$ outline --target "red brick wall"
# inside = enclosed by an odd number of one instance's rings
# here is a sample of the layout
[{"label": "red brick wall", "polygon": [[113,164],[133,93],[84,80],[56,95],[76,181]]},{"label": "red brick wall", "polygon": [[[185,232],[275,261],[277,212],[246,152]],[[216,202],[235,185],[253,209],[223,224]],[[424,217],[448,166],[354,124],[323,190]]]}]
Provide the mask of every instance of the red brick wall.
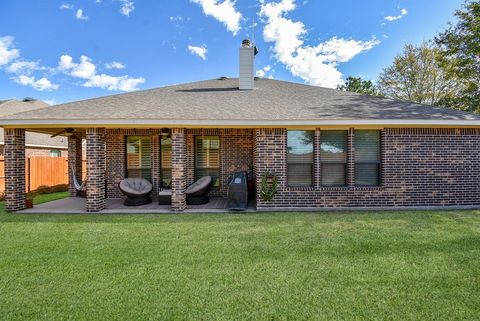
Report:
[{"label": "red brick wall", "polygon": [[6,208],[10,211],[16,211],[24,209],[26,206],[25,183],[25,129],[6,128],[4,133],[5,145],[5,192]]},{"label": "red brick wall", "polygon": [[174,128],[172,131],[172,187],[171,206],[173,211],[183,211],[186,207],[186,198],[185,191],[187,187],[186,180],[186,173],[187,169],[186,166],[187,162],[186,155],[186,145],[185,129],[181,128]]},{"label": "red brick wall", "polygon": [[187,186],[194,182],[194,167],[195,161],[194,146],[195,136],[220,136],[221,152],[220,184],[219,188],[214,188],[210,194],[213,196],[227,196],[228,187],[227,185],[229,176],[237,171],[247,171],[253,169],[253,137],[252,130],[248,129],[186,129],[187,151]]},{"label": "red brick wall", "polygon": [[[208,135],[220,136],[221,140],[221,165],[220,174],[221,182],[218,189],[213,189],[211,196],[227,196],[227,184],[229,175],[236,171],[253,169],[253,139],[252,130],[246,129],[185,129],[186,152],[186,184],[188,186],[194,182],[194,140],[195,136]],[[160,151],[159,140],[160,130],[154,129],[107,129],[106,134],[107,164],[107,173],[106,177],[107,183],[107,196],[110,198],[121,198],[122,195],[118,188],[118,184],[125,176],[125,137],[128,135],[150,135],[152,138],[152,173],[154,188],[154,195],[158,192],[160,164]]]},{"label": "red brick wall", "polygon": [[122,198],[123,196],[118,187],[121,180],[125,178],[126,170],[125,152],[126,144],[126,136],[151,136],[152,152],[152,173],[153,193],[158,193],[159,183],[159,158],[160,153],[159,141],[160,129],[107,129],[106,134],[106,138],[107,160],[106,164],[107,168],[106,174],[107,188],[107,198]]},{"label": "red brick wall", "polygon": [[106,133],[105,128],[87,128],[86,133],[87,149],[86,147],[87,157],[87,164],[88,182],[87,191],[86,210],[89,212],[97,212],[103,210],[105,207],[105,184],[106,162]]},{"label": "red brick wall", "polygon": [[[348,167],[348,187],[323,187],[319,185],[320,177],[318,161],[315,166],[315,185],[309,188],[293,188],[285,185],[286,171],[286,129],[264,129],[256,130],[255,164],[258,175],[257,184],[259,184],[261,174],[266,170],[274,171],[279,179],[278,192],[272,202],[266,202],[257,197],[257,208],[280,207],[368,207],[391,206],[432,206],[455,205],[480,205],[480,166],[478,162],[480,158],[480,129],[456,129],[388,128],[382,131],[382,185],[378,187],[355,187],[352,162]],[[354,131],[349,130],[349,149],[348,157],[350,161],[354,159],[354,151],[353,147]],[[317,130],[315,145],[318,151],[321,131]]]},{"label": "red brick wall", "polygon": [[[480,129],[433,129],[411,128],[401,129],[387,128],[382,131],[382,185],[378,187],[356,187],[354,180],[354,129],[349,130],[347,187],[321,187],[320,164],[317,160],[314,166],[314,186],[309,188],[293,188],[286,186],[286,129],[185,129],[186,159],[186,187],[194,182],[194,136],[199,135],[217,135],[221,137],[221,184],[219,188],[212,191],[211,196],[226,196],[228,176],[235,171],[254,168],[257,178],[257,187],[260,183],[261,174],[266,170],[275,172],[279,179],[279,191],[272,202],[265,202],[257,196],[257,204],[258,208],[277,207],[354,207],[407,206],[471,205],[480,204],[480,168],[478,162],[480,154]],[[117,184],[125,176],[125,135],[152,135],[152,171],[157,191],[158,185],[159,159],[158,130],[107,130],[107,197],[121,197]],[[321,130],[317,129],[315,133],[315,159],[319,160],[319,151]]]}]

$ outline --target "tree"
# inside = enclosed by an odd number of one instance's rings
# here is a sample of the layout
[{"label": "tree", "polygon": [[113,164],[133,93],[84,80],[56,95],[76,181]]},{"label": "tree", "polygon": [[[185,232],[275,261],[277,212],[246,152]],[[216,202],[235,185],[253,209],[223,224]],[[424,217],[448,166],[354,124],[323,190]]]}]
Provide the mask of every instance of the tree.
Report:
[{"label": "tree", "polygon": [[402,54],[395,57],[392,65],[383,69],[379,77],[377,84],[379,92],[383,95],[390,98],[410,101],[418,103],[434,105],[439,105],[454,98],[457,92],[456,82],[454,78],[446,76],[445,66],[440,66],[438,60],[439,50],[428,43],[423,43],[421,46],[415,46],[410,44],[405,46]]},{"label": "tree", "polygon": [[337,89],[344,91],[347,91],[354,92],[366,95],[378,95],[378,94],[377,90],[372,81],[368,80],[364,80],[360,77],[354,77],[351,76],[347,77],[344,85],[339,85],[338,84]]},{"label": "tree", "polygon": [[462,83],[462,87],[455,99],[450,102],[454,107],[474,112],[480,112],[480,1],[466,1],[462,9],[456,11],[455,14],[457,21],[455,25],[449,24],[449,27],[435,38],[435,42],[439,48],[439,56],[441,65],[446,67],[448,78],[458,78]]}]

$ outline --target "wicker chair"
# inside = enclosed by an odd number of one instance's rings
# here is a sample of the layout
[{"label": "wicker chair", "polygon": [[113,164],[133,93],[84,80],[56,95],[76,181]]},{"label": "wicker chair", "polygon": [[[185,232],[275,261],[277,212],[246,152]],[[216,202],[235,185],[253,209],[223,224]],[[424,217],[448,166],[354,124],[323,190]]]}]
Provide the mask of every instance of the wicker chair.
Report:
[{"label": "wicker chair", "polygon": [[124,202],[124,205],[129,206],[138,206],[148,204],[152,202],[151,198],[149,196],[153,188],[151,183],[145,179],[141,178],[126,178],[119,183],[119,188],[122,193],[128,197]]},{"label": "wicker chair", "polygon": [[186,203],[189,205],[199,205],[208,203],[210,200],[207,195],[210,190],[212,186],[213,180],[211,176],[204,176],[188,187],[185,192],[186,196]]}]

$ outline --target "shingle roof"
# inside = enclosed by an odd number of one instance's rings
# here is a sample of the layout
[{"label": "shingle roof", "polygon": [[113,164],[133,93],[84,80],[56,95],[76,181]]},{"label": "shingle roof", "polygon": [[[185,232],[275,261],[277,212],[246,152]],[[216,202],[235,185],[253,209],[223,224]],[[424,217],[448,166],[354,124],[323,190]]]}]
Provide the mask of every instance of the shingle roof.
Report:
[{"label": "shingle roof", "polygon": [[215,124],[227,121],[245,122],[254,121],[260,122],[287,121],[311,121],[342,120],[363,120],[367,122],[377,120],[429,120],[480,121],[480,116],[456,110],[434,107],[407,102],[362,95],[354,93],[276,80],[262,79],[255,81],[255,91],[238,91],[238,79],[230,78],[223,80],[209,80],[115,95],[63,104],[22,113],[0,118],[0,126],[7,119],[20,121],[28,120],[32,123],[46,121],[68,124],[80,124],[84,120],[92,120],[107,121],[111,124],[122,121],[142,122],[171,121],[178,124],[186,124],[190,121],[206,121]]},{"label": "shingle roof", "polygon": [[34,110],[42,108],[49,106],[48,104],[40,100],[22,101],[11,99],[8,100],[4,100],[0,101],[0,117],[4,117],[10,115],[27,111]]},{"label": "shingle roof", "polygon": [[[30,101],[25,102],[11,99],[12,100],[0,100],[0,116],[6,117],[10,117],[17,113],[21,113],[26,111],[35,110],[49,106],[48,104],[40,100],[36,100]],[[52,138],[48,135],[39,133],[27,132],[25,136],[25,142],[27,146],[32,147],[41,147],[58,148],[63,149],[68,147],[67,140],[65,137],[61,137],[59,136]],[[4,132],[3,128],[0,128],[0,144],[4,144]]]}]

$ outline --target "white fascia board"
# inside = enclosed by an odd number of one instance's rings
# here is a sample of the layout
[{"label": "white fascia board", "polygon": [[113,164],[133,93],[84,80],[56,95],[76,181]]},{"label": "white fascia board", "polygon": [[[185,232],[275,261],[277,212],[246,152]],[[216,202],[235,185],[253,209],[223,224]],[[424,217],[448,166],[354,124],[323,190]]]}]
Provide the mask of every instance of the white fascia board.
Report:
[{"label": "white fascia board", "polygon": [[398,126],[480,126],[480,120],[437,120],[407,119],[356,119],[334,120],[220,120],[181,120],[149,119],[78,119],[74,120],[50,119],[29,119],[21,120],[13,119],[0,120],[0,126],[7,127],[13,127],[18,126],[24,128],[30,126],[42,126],[48,128],[63,127],[67,126],[78,127],[86,127],[119,126],[124,127],[128,126],[177,127],[214,126],[220,127],[225,126],[263,127],[296,126],[353,126],[357,125]]},{"label": "white fascia board", "polygon": [[[26,143],[25,146],[26,147],[44,149],[55,149],[64,150],[68,150],[68,147],[64,146],[47,145],[31,144]],[[4,141],[0,141],[0,146],[3,145],[5,145]]]},{"label": "white fascia board", "polygon": [[30,144],[26,143],[25,145],[26,147],[37,148],[51,149],[68,150],[68,147],[64,146],[46,145]]}]

